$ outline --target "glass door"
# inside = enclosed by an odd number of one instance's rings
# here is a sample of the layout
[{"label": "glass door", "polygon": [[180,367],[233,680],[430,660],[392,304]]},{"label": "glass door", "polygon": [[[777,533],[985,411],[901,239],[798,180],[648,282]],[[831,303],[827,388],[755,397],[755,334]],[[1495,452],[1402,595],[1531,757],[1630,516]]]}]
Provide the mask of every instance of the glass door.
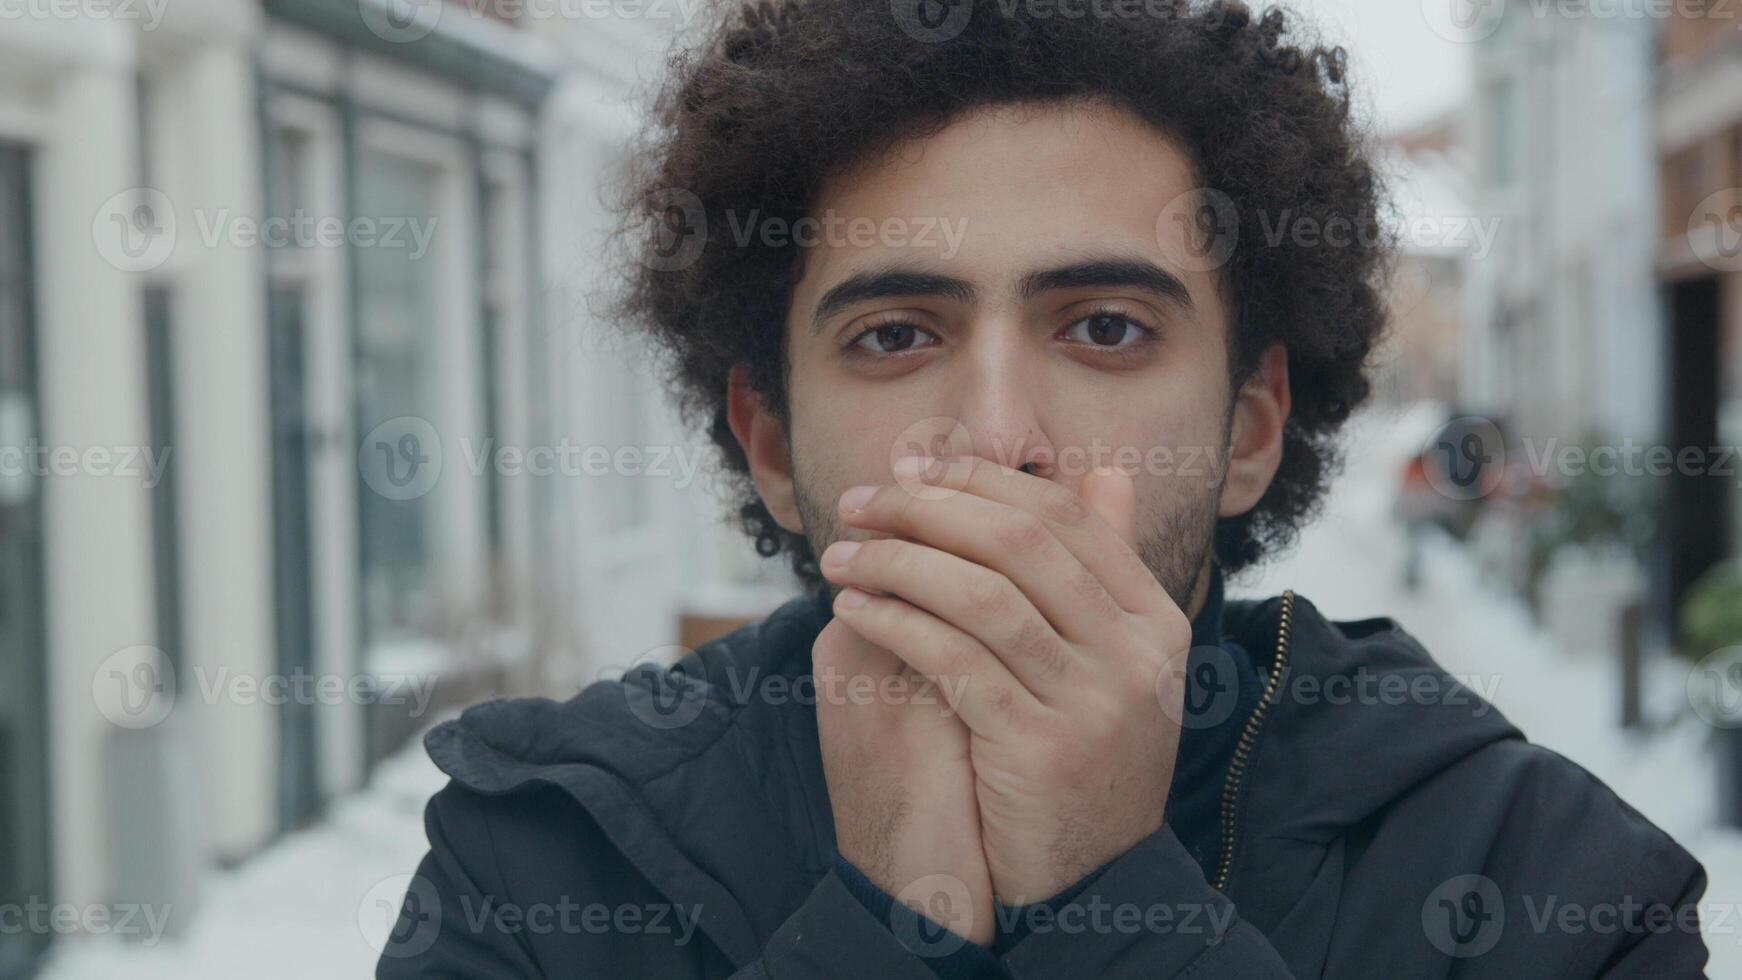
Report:
[{"label": "glass door", "polygon": [[[40,439],[37,410],[29,235],[29,157],[22,146],[0,143],[0,907],[51,897],[46,726],[45,641],[40,612],[43,606],[40,483],[29,467],[30,446]],[[47,945],[48,935],[27,930],[0,930],[0,977],[26,976]]]}]

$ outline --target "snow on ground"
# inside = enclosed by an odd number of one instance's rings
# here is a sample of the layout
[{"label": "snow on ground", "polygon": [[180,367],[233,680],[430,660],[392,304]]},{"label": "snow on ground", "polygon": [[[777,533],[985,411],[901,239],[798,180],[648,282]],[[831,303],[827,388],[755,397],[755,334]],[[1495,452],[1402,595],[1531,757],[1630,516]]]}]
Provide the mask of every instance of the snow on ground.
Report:
[{"label": "snow on ground", "polygon": [[[1616,727],[1618,687],[1614,666],[1595,656],[1565,655],[1534,626],[1519,599],[1485,582],[1464,552],[1447,541],[1429,551],[1424,588],[1413,595],[1401,587],[1402,537],[1389,521],[1391,484],[1403,454],[1420,446],[1431,411],[1359,422],[1345,477],[1339,481],[1320,520],[1303,534],[1297,549],[1253,578],[1233,583],[1232,594],[1270,594],[1293,587],[1333,618],[1394,617],[1455,675],[1476,677],[1504,713],[1536,741],[1582,764],[1690,849],[1705,866],[1711,880],[1702,906],[1713,977],[1742,976],[1742,834],[1717,827],[1710,730],[1697,723],[1682,723],[1654,736],[1630,735]],[[92,938],[65,938],[44,980],[126,977],[150,980],[358,978],[371,976],[376,953],[372,945],[426,847],[421,818],[423,803],[444,781],[415,744],[380,768],[370,789],[336,805],[325,824],[288,837],[238,869],[214,875],[191,934],[150,948]],[[1686,667],[1659,660],[1648,678],[1653,712],[1668,716],[1684,698]]]},{"label": "snow on ground", "polygon": [[398,909],[409,877],[428,848],[421,819],[425,802],[447,782],[422,751],[417,742],[378,768],[368,789],[336,803],[320,825],[289,835],[237,869],[212,875],[202,895],[200,911],[187,935],[152,946],[108,938],[63,936],[42,980],[343,980],[372,977],[379,946],[370,946],[370,937],[384,935],[388,915]]}]

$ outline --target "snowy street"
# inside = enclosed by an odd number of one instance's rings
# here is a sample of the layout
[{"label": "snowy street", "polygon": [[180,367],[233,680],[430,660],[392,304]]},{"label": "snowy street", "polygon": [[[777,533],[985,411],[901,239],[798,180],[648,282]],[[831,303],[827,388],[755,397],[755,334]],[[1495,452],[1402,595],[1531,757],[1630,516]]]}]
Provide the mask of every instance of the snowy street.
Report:
[{"label": "snowy street", "polygon": [[[1293,587],[1335,619],[1393,615],[1455,675],[1472,675],[1506,715],[1535,739],[1590,769],[1703,861],[1711,880],[1702,908],[1713,976],[1742,976],[1742,935],[1735,920],[1742,897],[1742,834],[1716,828],[1711,730],[1689,714],[1654,737],[1628,737],[1618,727],[1618,685],[1614,666],[1597,657],[1564,656],[1536,629],[1520,601],[1483,582],[1466,553],[1446,544],[1429,551],[1423,590],[1413,595],[1401,588],[1402,535],[1390,522],[1392,478],[1409,439],[1369,418],[1355,432],[1366,435],[1318,521],[1304,534],[1297,550],[1250,581],[1234,583],[1233,595],[1266,594]],[[386,763],[368,791],[336,805],[325,824],[282,841],[241,868],[212,876],[192,935],[151,948],[94,938],[65,936],[46,976],[54,980],[94,978],[334,978],[370,976],[376,955],[368,940],[378,933],[425,848],[421,816],[424,801],[443,781],[418,749]],[[1650,662],[1646,716],[1662,720],[1685,706],[1687,664]],[[1414,912],[1400,909],[1400,928],[1413,928]]]}]

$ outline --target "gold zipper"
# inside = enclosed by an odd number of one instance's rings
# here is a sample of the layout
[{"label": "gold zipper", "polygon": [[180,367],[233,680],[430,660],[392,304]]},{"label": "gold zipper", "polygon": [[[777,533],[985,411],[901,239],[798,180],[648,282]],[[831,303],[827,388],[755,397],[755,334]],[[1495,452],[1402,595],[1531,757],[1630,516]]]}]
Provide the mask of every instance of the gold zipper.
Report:
[{"label": "gold zipper", "polygon": [[1281,680],[1288,656],[1294,593],[1289,589],[1282,594],[1275,653],[1262,696],[1249,718],[1234,751],[1229,767],[1221,801],[1221,828],[1222,848],[1219,866],[1214,887],[1219,891],[1225,891],[1232,871],[1239,797],[1248,760]]}]

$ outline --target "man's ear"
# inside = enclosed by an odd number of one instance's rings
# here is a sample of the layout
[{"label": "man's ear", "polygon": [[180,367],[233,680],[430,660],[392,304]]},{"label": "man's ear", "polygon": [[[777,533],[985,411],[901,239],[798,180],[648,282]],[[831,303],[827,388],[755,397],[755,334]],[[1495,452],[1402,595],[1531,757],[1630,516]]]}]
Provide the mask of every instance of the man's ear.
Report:
[{"label": "man's ear", "polygon": [[1249,512],[1263,496],[1280,465],[1283,448],[1283,429],[1291,408],[1291,400],[1286,347],[1275,343],[1261,354],[1257,370],[1243,386],[1236,399],[1230,433],[1229,453],[1220,499],[1218,517],[1235,517]]},{"label": "man's ear", "polygon": [[761,499],[778,524],[790,533],[803,534],[803,526],[796,503],[785,424],[766,410],[763,399],[749,383],[747,365],[737,364],[729,372],[727,413],[730,428],[745,453],[752,478]]}]

